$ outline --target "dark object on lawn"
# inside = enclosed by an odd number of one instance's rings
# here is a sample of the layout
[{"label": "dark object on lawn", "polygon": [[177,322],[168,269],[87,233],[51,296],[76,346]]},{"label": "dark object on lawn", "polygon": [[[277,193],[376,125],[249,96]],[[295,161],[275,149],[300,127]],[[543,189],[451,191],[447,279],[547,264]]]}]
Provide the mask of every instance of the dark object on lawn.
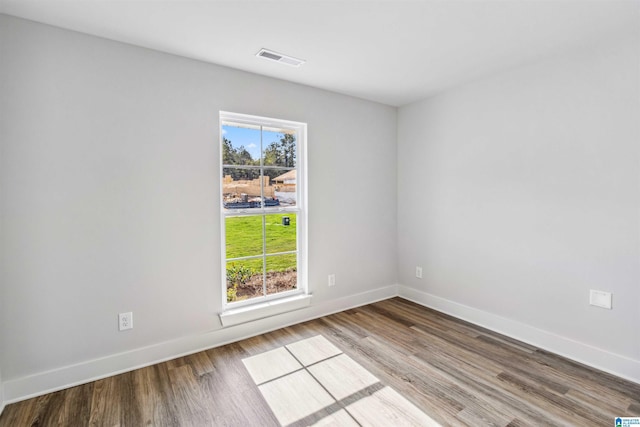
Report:
[{"label": "dark object on lawn", "polygon": [[282,216],[282,225],[285,226],[289,226],[290,224],[290,218],[288,216],[284,216],[283,218]]},{"label": "dark object on lawn", "polygon": [[[224,208],[229,209],[239,209],[260,208],[261,206],[259,199],[258,201],[248,201],[226,202],[223,203]],[[268,207],[279,206],[280,204],[279,200],[275,198],[264,198],[263,203],[264,207]]]}]

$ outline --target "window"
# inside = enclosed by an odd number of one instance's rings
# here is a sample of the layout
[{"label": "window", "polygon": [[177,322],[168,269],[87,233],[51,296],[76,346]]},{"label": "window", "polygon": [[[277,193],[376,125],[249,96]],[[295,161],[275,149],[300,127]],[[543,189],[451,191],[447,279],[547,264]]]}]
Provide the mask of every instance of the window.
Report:
[{"label": "window", "polygon": [[221,198],[223,249],[223,297],[226,309],[306,293],[306,272],[306,190],[304,170],[305,160],[306,124],[232,113],[220,112],[221,176]]}]

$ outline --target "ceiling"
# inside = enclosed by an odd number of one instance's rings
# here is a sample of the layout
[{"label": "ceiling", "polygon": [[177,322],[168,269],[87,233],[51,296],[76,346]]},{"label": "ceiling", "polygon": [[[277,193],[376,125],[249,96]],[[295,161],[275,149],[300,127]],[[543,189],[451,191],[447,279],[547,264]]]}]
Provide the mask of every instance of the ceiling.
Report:
[{"label": "ceiling", "polygon": [[[429,96],[453,86],[569,49],[619,37],[640,37],[640,0],[454,0],[392,1],[350,0],[334,1],[308,0],[287,1],[143,0],[0,0],[0,12],[131,44],[342,93],[394,106],[403,105]],[[296,68],[254,57],[262,47],[306,60],[303,66]]]}]

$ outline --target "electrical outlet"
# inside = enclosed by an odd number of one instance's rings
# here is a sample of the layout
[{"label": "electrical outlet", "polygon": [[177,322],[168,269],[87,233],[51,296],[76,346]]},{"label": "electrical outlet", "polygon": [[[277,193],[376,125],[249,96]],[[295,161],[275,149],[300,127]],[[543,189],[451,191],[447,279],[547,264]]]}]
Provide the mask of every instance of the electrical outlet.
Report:
[{"label": "electrical outlet", "polygon": [[118,317],[119,319],[119,330],[121,331],[131,329],[133,328],[133,319],[132,312],[129,312],[125,313],[120,313]]},{"label": "electrical outlet", "polygon": [[590,297],[589,301],[590,305],[591,305],[607,309],[612,309],[612,294],[609,292],[594,290],[590,290]]},{"label": "electrical outlet", "polygon": [[423,275],[422,267],[418,266],[416,268],[416,272],[415,274],[416,278],[422,279]]},{"label": "electrical outlet", "polygon": [[335,286],[335,274],[329,274],[328,279],[328,286],[330,287]]}]

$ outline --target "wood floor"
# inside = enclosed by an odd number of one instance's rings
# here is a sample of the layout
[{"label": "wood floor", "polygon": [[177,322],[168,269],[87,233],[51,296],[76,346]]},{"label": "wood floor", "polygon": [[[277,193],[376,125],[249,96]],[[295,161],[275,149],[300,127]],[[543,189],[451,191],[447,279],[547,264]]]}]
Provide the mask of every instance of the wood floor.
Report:
[{"label": "wood floor", "polygon": [[[380,417],[359,418],[361,414],[374,414],[386,403],[391,407],[401,400],[411,408],[419,408],[421,415],[397,405],[400,415],[392,425],[428,424],[419,420],[430,419],[435,425],[502,426],[612,426],[616,416],[640,416],[640,385],[592,369],[539,349],[425,308],[399,298],[393,298],[196,354],[7,406],[0,418],[0,427],[36,426],[275,426],[285,419],[292,425],[391,425]],[[299,372],[307,372],[314,377],[330,376],[324,385],[295,389]],[[307,393],[314,387],[324,394],[333,392],[332,399],[319,408],[309,404],[315,398]],[[362,389],[348,396],[332,389],[342,383],[355,385],[362,378],[366,379]],[[330,377],[335,369],[361,373],[356,379]],[[299,412],[309,408],[302,418],[287,418],[288,408]],[[296,361],[268,362],[279,356]],[[322,359],[334,367],[316,365]],[[271,382],[285,379],[284,386]],[[387,417],[397,417],[389,411]]]}]

